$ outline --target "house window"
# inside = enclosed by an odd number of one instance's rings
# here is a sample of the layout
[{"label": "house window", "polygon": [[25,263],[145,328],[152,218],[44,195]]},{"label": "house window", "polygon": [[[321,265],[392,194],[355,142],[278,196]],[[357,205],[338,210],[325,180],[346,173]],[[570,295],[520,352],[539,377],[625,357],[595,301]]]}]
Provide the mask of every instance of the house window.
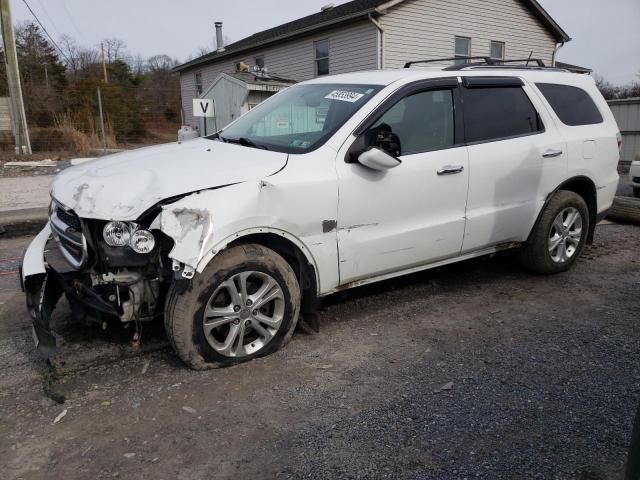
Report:
[{"label": "house window", "polygon": [[265,65],[264,56],[257,56],[259,57],[255,57],[255,64],[258,68],[263,69]]},{"label": "house window", "polygon": [[329,43],[328,39],[325,39],[314,42],[315,50],[315,64],[316,76],[320,76],[329,74]]},{"label": "house window", "polygon": [[203,73],[199,72],[195,74],[195,95],[196,97],[200,97],[203,92],[202,74]]},{"label": "house window", "polygon": [[[471,39],[467,37],[463,37],[455,36],[455,44],[454,51],[455,57],[469,57],[471,54]],[[453,62],[457,65],[467,63],[467,59],[462,58]]]},{"label": "house window", "polygon": [[504,42],[494,41],[490,41],[490,58],[498,60],[504,60],[504,56],[505,44]]}]

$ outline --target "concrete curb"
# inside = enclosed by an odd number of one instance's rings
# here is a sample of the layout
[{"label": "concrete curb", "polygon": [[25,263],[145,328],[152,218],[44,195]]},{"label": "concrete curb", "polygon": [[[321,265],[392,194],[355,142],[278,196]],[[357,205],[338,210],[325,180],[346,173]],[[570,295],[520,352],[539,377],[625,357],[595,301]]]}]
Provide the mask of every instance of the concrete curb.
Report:
[{"label": "concrete curb", "polygon": [[4,211],[0,211],[0,238],[5,238],[38,233],[44,226],[48,220],[48,208],[35,208]]}]

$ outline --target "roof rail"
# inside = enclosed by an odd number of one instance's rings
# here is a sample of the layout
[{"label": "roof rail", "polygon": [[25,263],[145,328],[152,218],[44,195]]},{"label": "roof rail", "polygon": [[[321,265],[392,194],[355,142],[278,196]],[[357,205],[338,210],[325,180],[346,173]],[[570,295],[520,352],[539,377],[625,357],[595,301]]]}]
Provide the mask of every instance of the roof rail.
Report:
[{"label": "roof rail", "polygon": [[[465,63],[449,66],[444,70],[460,70],[471,67],[491,67],[514,68],[523,68],[550,69],[555,67],[547,67],[541,59],[537,58],[515,59],[496,59],[486,56],[459,56],[455,57],[409,61],[405,63],[404,68],[408,68],[415,64],[434,63],[461,60],[465,60]],[[467,62],[470,60],[481,60],[476,62]],[[525,64],[523,65],[507,65],[509,64]]]},{"label": "roof rail", "polygon": [[458,56],[458,57],[431,59],[409,61],[404,64],[404,68],[408,68],[415,64],[426,63],[433,63],[450,61],[461,60],[484,60],[487,64],[493,61],[490,57],[480,56],[465,56],[467,57]]}]

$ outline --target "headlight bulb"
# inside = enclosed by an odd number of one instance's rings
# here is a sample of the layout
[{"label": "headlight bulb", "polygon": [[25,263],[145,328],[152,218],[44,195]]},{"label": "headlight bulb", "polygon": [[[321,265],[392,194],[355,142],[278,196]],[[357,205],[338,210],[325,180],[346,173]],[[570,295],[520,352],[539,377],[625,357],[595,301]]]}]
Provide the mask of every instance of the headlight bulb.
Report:
[{"label": "headlight bulb", "polygon": [[153,235],[149,230],[141,229],[137,230],[131,235],[130,244],[131,247],[135,252],[143,254],[150,253],[153,249],[155,245],[155,239]]}]

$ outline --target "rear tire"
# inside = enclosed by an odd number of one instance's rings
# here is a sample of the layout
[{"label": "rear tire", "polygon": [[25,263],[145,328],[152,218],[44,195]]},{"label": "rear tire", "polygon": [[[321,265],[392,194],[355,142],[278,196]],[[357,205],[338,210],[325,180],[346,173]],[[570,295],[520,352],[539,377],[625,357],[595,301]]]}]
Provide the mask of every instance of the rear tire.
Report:
[{"label": "rear tire", "polygon": [[525,267],[537,273],[544,274],[552,274],[566,271],[572,267],[585,245],[590,226],[589,210],[583,198],[574,192],[561,190],[553,195],[546,205],[527,242],[522,248],[520,258]]},{"label": "rear tire", "polygon": [[204,270],[193,278],[190,288],[181,294],[172,286],[167,297],[165,309],[165,327],[170,343],[182,361],[192,368],[198,370],[232,365],[245,362],[257,357],[269,355],[288,343],[293,333],[298,320],[301,300],[300,288],[295,274],[288,263],[274,251],[257,244],[247,244],[230,248],[217,255]]}]

